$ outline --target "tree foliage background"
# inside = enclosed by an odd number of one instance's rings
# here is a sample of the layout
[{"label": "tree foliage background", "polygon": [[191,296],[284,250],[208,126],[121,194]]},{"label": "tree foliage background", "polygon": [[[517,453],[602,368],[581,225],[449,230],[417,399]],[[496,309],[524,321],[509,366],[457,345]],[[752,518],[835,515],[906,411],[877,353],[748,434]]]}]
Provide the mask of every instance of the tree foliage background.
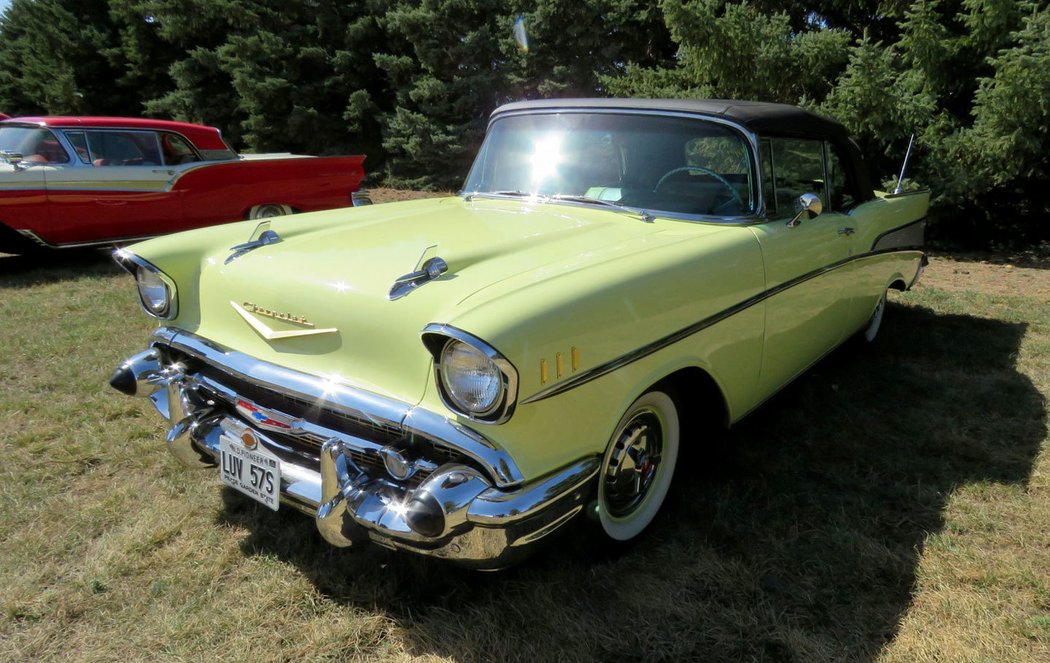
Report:
[{"label": "tree foliage background", "polygon": [[[916,134],[916,149],[908,178],[935,191],[936,234],[949,243],[1030,245],[1050,241],[1050,142],[1050,10],[1044,0],[750,0],[354,0],[14,0],[0,20],[0,110],[10,114],[105,114],[165,117],[217,125],[237,148],[256,151],[285,150],[323,154],[365,153],[372,183],[455,189],[461,184],[490,112],[501,103],[528,98],[570,96],[630,96],[744,98],[800,104],[843,121],[859,140],[876,177],[897,172],[910,135]],[[527,52],[511,36],[519,14],[528,28]]]}]

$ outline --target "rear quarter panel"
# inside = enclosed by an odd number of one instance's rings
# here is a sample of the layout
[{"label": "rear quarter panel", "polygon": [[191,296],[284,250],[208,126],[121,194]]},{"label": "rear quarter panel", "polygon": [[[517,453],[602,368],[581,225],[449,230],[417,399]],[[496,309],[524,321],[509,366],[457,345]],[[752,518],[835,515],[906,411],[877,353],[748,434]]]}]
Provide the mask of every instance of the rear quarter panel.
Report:
[{"label": "rear quarter panel", "polygon": [[172,188],[181,194],[187,218],[186,228],[244,219],[253,206],[270,203],[287,205],[300,213],[350,206],[352,192],[357,191],[364,176],[363,156],[342,157],[316,157],[253,159],[202,165],[191,168],[175,180]]},{"label": "rear quarter panel", "polygon": [[856,232],[853,244],[855,255],[859,257],[847,265],[847,282],[851,284],[851,304],[847,330],[855,332],[865,327],[879,300],[888,289],[896,284],[910,287],[918,274],[924,254],[924,235],[930,195],[928,191],[894,196],[881,194],[874,200],[861,205],[849,214]]}]

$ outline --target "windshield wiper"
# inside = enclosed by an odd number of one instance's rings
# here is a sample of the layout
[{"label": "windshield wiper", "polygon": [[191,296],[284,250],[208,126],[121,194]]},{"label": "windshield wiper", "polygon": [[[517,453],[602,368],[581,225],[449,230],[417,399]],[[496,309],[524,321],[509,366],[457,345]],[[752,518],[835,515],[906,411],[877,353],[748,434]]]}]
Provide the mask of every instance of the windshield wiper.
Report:
[{"label": "windshield wiper", "polygon": [[557,201],[575,202],[587,204],[595,204],[613,208],[619,211],[628,213],[637,214],[647,223],[651,223],[655,220],[654,216],[645,210],[639,209],[631,208],[621,203],[593,198],[583,195],[561,194],[555,194],[544,198]]},{"label": "windshield wiper", "polygon": [[656,217],[645,210],[629,207],[621,203],[593,198],[584,195],[566,194],[540,194],[518,190],[503,190],[499,191],[475,191],[464,194],[464,199],[469,201],[476,197],[500,197],[533,198],[541,202],[570,202],[599,205],[611,208],[617,211],[639,215],[643,221],[650,223],[654,221]]},{"label": "windshield wiper", "polygon": [[536,195],[528,192],[517,190],[503,190],[499,191],[473,191],[464,193],[464,200],[469,201],[476,197],[490,196],[491,197],[531,197]]}]

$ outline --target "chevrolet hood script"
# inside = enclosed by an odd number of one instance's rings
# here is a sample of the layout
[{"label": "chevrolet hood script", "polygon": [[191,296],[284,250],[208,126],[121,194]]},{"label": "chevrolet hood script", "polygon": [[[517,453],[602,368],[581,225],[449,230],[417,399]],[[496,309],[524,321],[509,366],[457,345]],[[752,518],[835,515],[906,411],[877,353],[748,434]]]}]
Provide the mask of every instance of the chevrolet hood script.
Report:
[{"label": "chevrolet hood script", "polygon": [[[240,304],[234,301],[229,301],[232,307],[259,335],[268,340],[273,340],[330,333],[337,333],[337,328],[315,329],[313,324],[304,317],[276,311],[247,302]],[[279,331],[275,331],[259,320],[256,316],[263,316],[304,326],[310,329]]]}]

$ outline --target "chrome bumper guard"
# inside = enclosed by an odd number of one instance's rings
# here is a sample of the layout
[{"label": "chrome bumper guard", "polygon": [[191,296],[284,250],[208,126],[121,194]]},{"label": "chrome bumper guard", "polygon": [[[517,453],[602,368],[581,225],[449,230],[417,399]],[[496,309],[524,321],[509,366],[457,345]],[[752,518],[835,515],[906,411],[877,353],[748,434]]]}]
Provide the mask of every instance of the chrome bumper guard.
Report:
[{"label": "chrome bumper guard", "polygon": [[[251,359],[184,332],[162,328],[156,334],[151,348],[124,361],[114,374],[110,384],[123,393],[148,397],[171,424],[166,437],[169,451],[187,467],[215,467],[219,458],[219,439],[223,431],[251,427],[262,444],[281,457],[281,502],[315,517],[320,534],[331,544],[342,547],[368,542],[446,559],[477,568],[500,568],[518,561],[537,542],[577,515],[592,496],[600,461],[597,456],[583,458],[537,480],[525,482],[509,457],[478,434],[436,414],[345,387],[336,392],[315,378]],[[237,410],[249,401],[210,376],[186,366],[197,362],[298,398],[328,398],[355,416],[405,431],[408,436],[422,436],[455,452],[454,459],[440,464],[421,458],[409,463],[412,469],[393,463],[397,473],[360,465],[362,454],[403,460],[397,450],[357,435],[298,419],[293,413],[268,410],[279,426],[268,429]],[[273,430],[289,431],[319,446],[317,457],[291,450]],[[417,465],[430,473],[416,485],[393,474],[411,475]]]}]

